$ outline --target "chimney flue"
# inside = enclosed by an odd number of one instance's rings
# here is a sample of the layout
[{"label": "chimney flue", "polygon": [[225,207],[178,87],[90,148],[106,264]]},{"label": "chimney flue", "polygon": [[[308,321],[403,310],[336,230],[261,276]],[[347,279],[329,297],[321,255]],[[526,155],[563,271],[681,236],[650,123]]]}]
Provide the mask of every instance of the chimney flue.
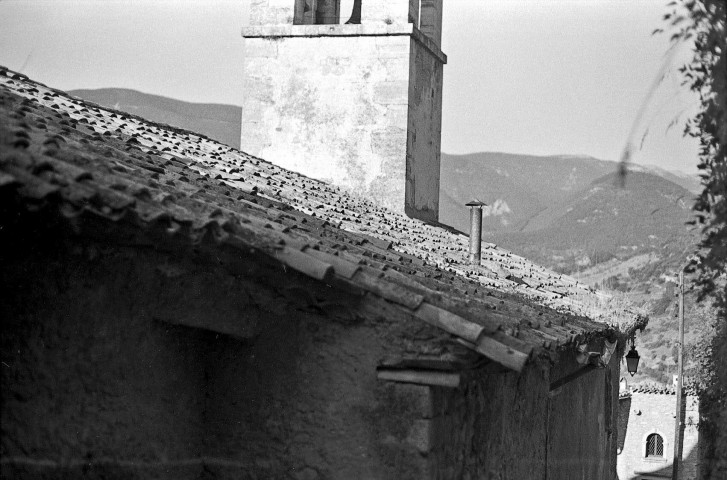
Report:
[{"label": "chimney flue", "polygon": [[480,265],[481,255],[481,239],[482,217],[482,207],[487,205],[484,203],[475,199],[466,204],[466,206],[470,207],[470,228],[469,263],[472,264]]}]

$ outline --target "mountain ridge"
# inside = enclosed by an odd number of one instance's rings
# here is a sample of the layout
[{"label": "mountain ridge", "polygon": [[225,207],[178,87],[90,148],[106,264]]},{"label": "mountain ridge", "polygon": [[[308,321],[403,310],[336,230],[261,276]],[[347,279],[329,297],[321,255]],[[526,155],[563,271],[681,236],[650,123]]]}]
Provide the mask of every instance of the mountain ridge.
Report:
[{"label": "mountain ridge", "polygon": [[84,100],[139,116],[155,122],[162,123],[201,133],[239,150],[240,144],[241,107],[226,104],[210,103],[195,103],[182,101],[160,95],[150,94],[131,89],[121,88],[104,88],[100,89],[81,89],[69,90],[68,93]]}]

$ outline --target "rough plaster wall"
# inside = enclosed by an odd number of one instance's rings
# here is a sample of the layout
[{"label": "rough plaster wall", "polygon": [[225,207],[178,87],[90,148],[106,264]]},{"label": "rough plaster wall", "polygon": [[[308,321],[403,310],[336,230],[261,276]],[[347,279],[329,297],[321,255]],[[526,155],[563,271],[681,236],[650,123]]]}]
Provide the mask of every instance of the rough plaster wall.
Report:
[{"label": "rough plaster wall", "polygon": [[[674,446],[676,395],[641,393],[632,393],[628,403],[628,426],[625,434],[623,451],[618,455],[618,479],[627,480],[641,478],[634,472],[657,472],[671,477]],[[686,396],[684,404],[684,430],[682,450],[682,460],[679,479],[692,480],[697,478],[698,464],[698,425],[699,421],[698,400],[692,396]],[[651,433],[659,433],[664,441],[664,457],[660,459],[656,458],[645,459],[646,437]],[[622,398],[623,409],[626,409],[627,402]]]},{"label": "rough plaster wall", "polygon": [[421,479],[426,469],[426,464],[410,437],[416,434],[416,425],[412,424],[411,406],[390,386],[376,380],[376,364],[383,353],[380,340],[373,329],[332,325],[328,319],[294,317],[265,329],[250,348],[241,349],[233,343],[220,344],[216,355],[220,365],[210,376],[208,430],[214,432],[207,447],[211,452],[250,463],[248,478],[278,478],[283,474],[295,479],[350,479],[355,478],[388,479]]},{"label": "rough plaster wall", "polygon": [[613,479],[615,474],[616,418],[618,411],[617,397],[618,359],[613,359],[610,374],[608,369],[597,370],[566,385],[551,399],[548,394],[550,374],[564,375],[578,368],[572,358],[566,355],[564,360],[556,365],[553,372],[547,373],[548,367],[532,365],[520,374],[514,372],[484,375],[457,389],[435,387],[431,388],[409,385],[395,385],[401,417],[406,419],[405,425],[411,425],[404,442],[415,446],[428,463],[419,478],[446,479],[460,478],[513,479]]},{"label": "rough plaster wall", "polygon": [[[615,458],[617,442],[618,386],[618,359],[613,356],[609,367],[592,371],[568,383],[553,393],[550,398],[548,449],[548,478],[567,480],[568,479],[610,480],[615,473]],[[556,379],[581,367],[575,361],[571,355],[562,354],[560,360],[551,373],[551,379]]]},{"label": "rough plaster wall", "polygon": [[438,221],[439,197],[439,182],[441,147],[442,96],[443,64],[417,41],[411,41],[411,54],[410,75],[406,173],[406,198],[407,214],[421,218],[432,221]]},{"label": "rough plaster wall", "polygon": [[[571,479],[611,479],[616,472],[615,458],[618,441],[617,423],[618,409],[618,360],[613,357],[609,368],[594,370],[570,382],[553,393],[550,398],[548,468],[548,478]],[[561,355],[561,360],[552,373],[554,379],[581,368],[570,355]]]},{"label": "rough plaster wall", "polygon": [[[422,340],[442,334],[415,320],[402,322],[343,320],[295,310],[278,311],[284,302],[254,303],[248,287],[217,267],[197,264],[193,259],[178,263],[156,250],[80,245],[70,246],[54,241],[21,255],[16,252],[4,256],[0,284],[8,300],[0,303],[2,330],[2,476],[6,478],[68,477],[101,478],[289,478],[296,479],[337,478],[418,479],[424,477],[428,465],[417,447],[419,425],[411,420],[418,399],[399,395],[391,386],[377,381],[375,370],[380,358],[402,350],[413,334]],[[235,331],[242,340],[203,329],[169,325],[169,321],[230,328],[219,316],[250,324]]]},{"label": "rough plaster wall", "polygon": [[[4,258],[0,284],[5,296],[0,308],[2,323],[2,437],[0,445],[3,459],[17,458],[33,460],[27,469],[12,470],[12,465],[3,464],[3,478],[25,478],[45,461],[67,464],[102,461],[120,462],[132,461],[148,464],[152,476],[163,472],[179,478],[196,478],[198,465],[157,465],[167,460],[196,458],[200,455],[202,434],[204,361],[198,354],[198,345],[204,341],[205,332],[156,322],[143,313],[144,304],[136,301],[133,293],[140,278],[124,277],[125,264],[103,265],[88,259],[98,255],[91,250],[64,259],[47,252],[32,259]],[[90,468],[84,466],[83,471],[89,477],[111,475],[103,466]],[[135,473],[128,471],[123,475],[133,479]]]},{"label": "rough plaster wall", "polygon": [[512,479],[539,479],[545,476],[545,461],[547,386],[546,375],[543,370],[533,366],[519,374],[509,373],[485,375],[458,390],[437,389],[438,402],[441,406],[432,421],[432,452],[429,456],[432,478],[441,479],[463,478]]},{"label": "rough plaster wall", "polygon": [[404,191],[410,38],[406,36],[338,37],[246,38],[246,70],[245,99],[242,110],[241,149],[292,170],[333,183],[366,196],[383,205],[400,211],[404,210]]}]

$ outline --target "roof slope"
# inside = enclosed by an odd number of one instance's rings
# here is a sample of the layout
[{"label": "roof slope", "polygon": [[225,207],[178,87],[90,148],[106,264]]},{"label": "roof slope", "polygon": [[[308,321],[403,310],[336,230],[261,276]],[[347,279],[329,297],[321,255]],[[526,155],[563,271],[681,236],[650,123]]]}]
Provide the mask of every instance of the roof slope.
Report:
[{"label": "roof slope", "polygon": [[[627,393],[655,394],[664,395],[676,395],[676,386],[668,384],[645,383],[647,384],[640,384],[632,385]],[[696,389],[694,384],[685,382],[683,389],[683,393],[687,395],[696,395]]]},{"label": "roof slope", "polygon": [[57,204],[59,214],[68,218],[87,210],[110,221],[133,218],[140,227],[162,224],[174,235],[184,234],[193,242],[208,234],[221,243],[246,249],[255,248],[291,268],[319,280],[354,286],[369,295],[454,335],[461,343],[506,366],[519,370],[533,351],[549,350],[620,326],[620,331],[629,333],[641,319],[626,309],[615,307],[610,298],[569,277],[544,269],[495,245],[484,244],[481,267],[467,264],[468,237],[392,212],[335,187],[276,166],[198,135],[90,104],[0,67],[0,191],[21,197],[26,201]]}]

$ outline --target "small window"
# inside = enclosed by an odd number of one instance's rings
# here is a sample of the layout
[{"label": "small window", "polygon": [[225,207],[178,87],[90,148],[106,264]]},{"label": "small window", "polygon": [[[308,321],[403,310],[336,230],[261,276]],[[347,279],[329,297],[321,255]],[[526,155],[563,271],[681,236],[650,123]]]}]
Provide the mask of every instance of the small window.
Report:
[{"label": "small window", "polygon": [[646,442],[646,457],[663,457],[663,438],[658,434],[654,433],[649,435]]}]

